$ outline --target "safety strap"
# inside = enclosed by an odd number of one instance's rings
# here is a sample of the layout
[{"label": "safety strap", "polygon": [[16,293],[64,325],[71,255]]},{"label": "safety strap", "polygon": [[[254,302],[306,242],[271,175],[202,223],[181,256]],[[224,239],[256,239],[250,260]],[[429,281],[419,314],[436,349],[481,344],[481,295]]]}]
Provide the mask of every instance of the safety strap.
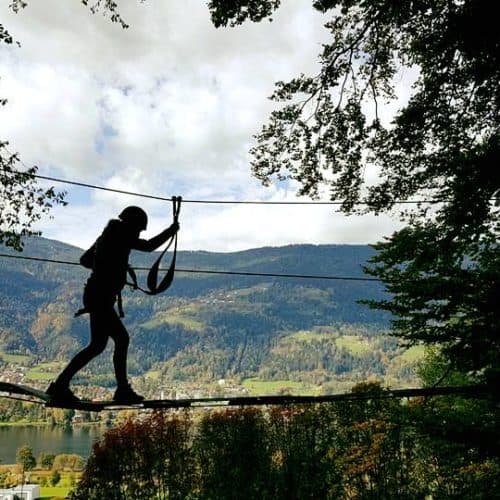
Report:
[{"label": "safety strap", "polygon": [[118,313],[120,318],[124,318],[125,316],[123,308],[122,295],[120,290],[117,295],[117,305]]},{"label": "safety strap", "polygon": [[[167,245],[153,264],[147,276],[147,290],[142,288],[138,285],[137,277],[135,272],[130,266],[128,269],[128,274],[132,281],[131,283],[127,282],[127,284],[133,287],[133,289],[139,290],[149,295],[155,295],[163,292],[168,289],[173,281],[175,270],[177,247],[177,231],[170,239]],[[173,253],[170,265],[163,279],[158,284],[158,279],[159,267],[164,255],[172,245],[174,245],[173,249]],[[173,208],[173,216],[174,222],[178,222],[182,200],[182,196],[172,196]]]},{"label": "safety strap", "polygon": [[[148,290],[144,289],[138,285],[137,275],[132,267],[128,266],[127,271],[131,281],[126,283],[135,290],[139,290],[148,295],[155,295],[163,292],[168,289],[173,281],[175,270],[177,247],[177,231],[170,239],[167,245],[152,266],[148,274],[147,280]],[[164,255],[173,243],[174,245],[172,259],[169,268],[163,278],[158,285],[158,274],[160,264]],[[173,216],[174,222],[178,222],[182,198],[181,196],[172,196],[173,208]],[[117,307],[120,318],[124,317],[121,291],[117,295]],[[76,317],[91,312],[85,307],[78,310],[74,315]]]},{"label": "safety strap", "polygon": [[[116,296],[118,313],[120,318],[124,318],[125,316],[123,308],[122,297],[121,290]],[[91,312],[88,308],[84,307],[78,310],[78,311],[73,314],[75,318],[81,315],[86,314]]]}]

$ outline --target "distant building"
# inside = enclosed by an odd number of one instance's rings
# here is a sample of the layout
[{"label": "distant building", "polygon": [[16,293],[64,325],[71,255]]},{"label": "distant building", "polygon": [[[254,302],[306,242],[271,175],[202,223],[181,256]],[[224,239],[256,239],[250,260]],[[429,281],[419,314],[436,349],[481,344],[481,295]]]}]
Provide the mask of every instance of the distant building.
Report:
[{"label": "distant building", "polygon": [[0,500],[14,500],[14,498],[19,498],[25,500],[36,500],[40,498],[40,488],[38,484],[26,484],[22,485],[19,485],[15,487],[6,489],[0,489]]}]

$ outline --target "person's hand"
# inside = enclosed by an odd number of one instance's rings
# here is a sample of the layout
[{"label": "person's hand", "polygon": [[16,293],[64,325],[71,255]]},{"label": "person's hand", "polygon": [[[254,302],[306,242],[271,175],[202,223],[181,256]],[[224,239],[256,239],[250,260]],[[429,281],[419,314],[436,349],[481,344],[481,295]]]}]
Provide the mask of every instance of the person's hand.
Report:
[{"label": "person's hand", "polygon": [[179,221],[174,221],[172,225],[171,226],[172,230],[176,232],[179,230],[180,226],[178,222]]}]

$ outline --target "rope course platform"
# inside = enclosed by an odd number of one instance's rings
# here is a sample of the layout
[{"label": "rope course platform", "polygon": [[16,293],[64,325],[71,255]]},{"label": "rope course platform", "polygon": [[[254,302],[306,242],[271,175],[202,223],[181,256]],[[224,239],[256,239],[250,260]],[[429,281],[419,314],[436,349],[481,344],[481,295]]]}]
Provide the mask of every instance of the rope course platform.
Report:
[{"label": "rope course platform", "polygon": [[43,405],[51,407],[98,412],[111,409],[117,410],[132,409],[167,409],[223,407],[310,404],[334,402],[347,402],[399,398],[461,395],[467,397],[482,398],[492,394],[492,387],[487,385],[473,385],[461,386],[414,388],[361,392],[355,392],[316,396],[284,395],[254,396],[222,397],[213,397],[189,399],[170,399],[145,400],[141,403],[129,404],[120,403],[113,401],[100,401],[82,400],[75,402],[51,401],[50,397],[43,391],[26,386],[4,382],[0,382],[0,397],[9,398]]}]

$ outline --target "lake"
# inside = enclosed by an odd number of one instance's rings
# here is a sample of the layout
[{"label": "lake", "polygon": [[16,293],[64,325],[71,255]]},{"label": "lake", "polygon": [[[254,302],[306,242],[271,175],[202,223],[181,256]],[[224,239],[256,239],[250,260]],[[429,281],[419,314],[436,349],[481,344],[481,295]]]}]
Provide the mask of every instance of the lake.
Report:
[{"label": "lake", "polygon": [[0,426],[0,463],[5,464],[12,464],[16,462],[16,450],[23,445],[27,445],[31,447],[36,459],[41,452],[57,454],[65,453],[72,454],[77,454],[87,458],[90,454],[93,443],[102,436],[106,429],[104,426],[81,426],[65,428],[60,426]]}]

